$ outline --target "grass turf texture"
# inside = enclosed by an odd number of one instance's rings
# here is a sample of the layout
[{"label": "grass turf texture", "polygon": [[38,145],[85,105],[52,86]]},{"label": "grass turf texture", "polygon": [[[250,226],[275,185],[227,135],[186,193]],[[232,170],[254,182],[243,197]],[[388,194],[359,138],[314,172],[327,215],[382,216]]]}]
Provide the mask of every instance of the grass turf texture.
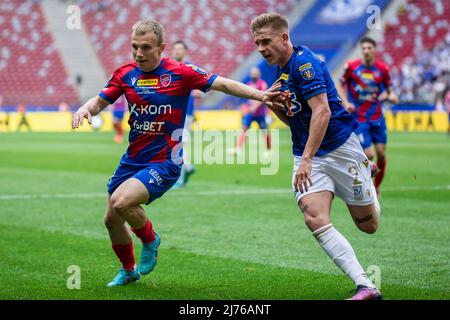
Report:
[{"label": "grass turf texture", "polygon": [[[306,227],[289,189],[292,160],[289,133],[282,130],[280,137],[280,170],[276,176],[260,176],[258,165],[196,165],[197,171],[186,188],[169,192],[146,209],[162,239],[157,268],[139,282],[118,288],[105,288],[120,266],[110,246],[103,220],[107,180],[113,172],[126,146],[113,144],[111,133],[46,134],[42,133],[0,133],[0,299],[345,299],[354,285],[329,259],[318,245]],[[341,200],[333,201],[332,222],[349,240],[363,266],[378,265],[381,271],[381,289],[386,299],[450,299],[450,203],[449,140],[442,134],[390,133],[388,156],[388,172],[383,185],[381,227],[375,235],[367,235],[357,230]],[[69,290],[66,286],[68,265],[78,265],[81,269],[81,290]],[[135,240],[136,259],[139,263],[141,245]]]}]

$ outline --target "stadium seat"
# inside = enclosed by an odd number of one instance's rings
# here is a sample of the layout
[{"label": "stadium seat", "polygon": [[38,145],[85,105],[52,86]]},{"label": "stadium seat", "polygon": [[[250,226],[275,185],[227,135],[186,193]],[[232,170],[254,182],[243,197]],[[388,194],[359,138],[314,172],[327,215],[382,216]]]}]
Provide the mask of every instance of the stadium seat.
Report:
[{"label": "stadium seat", "polygon": [[[247,6],[243,1],[219,1],[179,0],[171,1],[170,6],[161,6],[160,1],[150,0],[128,0],[117,2],[105,0],[84,0],[80,1],[83,17],[92,42],[107,72],[111,72],[121,64],[131,59],[129,36],[132,25],[138,20],[143,19],[153,18],[162,23],[165,28],[166,36],[165,42],[169,45],[177,40],[184,40],[190,48],[189,57],[192,62],[207,70],[213,71],[224,76],[231,74],[235,69],[254,49],[249,29],[250,20],[258,14],[269,11],[277,11],[283,14],[288,14],[292,8],[298,4],[298,0],[280,0],[276,1],[262,0],[252,1],[252,6]],[[166,50],[166,54],[170,54],[170,50]]]},{"label": "stadium seat", "polygon": [[389,65],[400,66],[406,58],[417,53],[421,50],[426,50],[431,48],[444,39],[450,27],[450,17],[444,13],[450,11],[450,2],[445,0],[408,0],[406,8],[402,7],[399,9],[396,18],[387,24],[385,29],[384,40],[380,47],[380,52],[384,52],[382,57]]},{"label": "stadium seat", "polygon": [[16,105],[21,102],[27,105],[40,106],[58,106],[62,100],[72,105],[78,103],[78,97],[74,86],[69,79],[60,55],[56,49],[53,39],[50,33],[40,6],[36,1],[15,1],[7,0],[0,3],[0,38],[2,44],[0,50],[0,85],[5,105]]}]

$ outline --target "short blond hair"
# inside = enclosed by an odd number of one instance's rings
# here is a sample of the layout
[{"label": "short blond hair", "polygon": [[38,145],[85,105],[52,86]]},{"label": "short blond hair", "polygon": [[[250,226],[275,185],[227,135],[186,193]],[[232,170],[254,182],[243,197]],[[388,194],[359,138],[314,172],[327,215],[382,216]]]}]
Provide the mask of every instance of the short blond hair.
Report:
[{"label": "short blond hair", "polygon": [[151,20],[141,20],[135,23],[132,28],[132,34],[139,35],[143,35],[147,33],[148,32],[152,32],[156,35],[158,43],[158,45],[161,45],[164,41],[164,29],[162,25],[158,22],[155,20],[149,19]]},{"label": "short blond hair", "polygon": [[265,13],[258,16],[251,21],[251,32],[254,33],[260,29],[267,27],[271,27],[273,29],[277,31],[288,31],[289,28],[288,19],[284,16],[278,13],[273,12],[271,13]]}]

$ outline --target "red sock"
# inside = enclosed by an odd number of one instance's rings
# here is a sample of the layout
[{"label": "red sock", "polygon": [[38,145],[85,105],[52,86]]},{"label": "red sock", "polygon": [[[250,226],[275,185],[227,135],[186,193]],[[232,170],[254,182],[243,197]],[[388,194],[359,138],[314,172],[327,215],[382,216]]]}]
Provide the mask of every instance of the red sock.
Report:
[{"label": "red sock", "polygon": [[121,262],[124,269],[127,270],[134,270],[135,263],[133,247],[133,243],[129,243],[131,244],[112,244],[112,247],[117,256]]},{"label": "red sock", "polygon": [[269,133],[268,131],[266,137],[266,141],[267,149],[270,150],[271,148],[271,138]]},{"label": "red sock", "polygon": [[115,129],[117,134],[120,135],[124,134],[123,133],[123,129],[121,123],[115,123],[114,126]]},{"label": "red sock", "polygon": [[149,219],[148,218],[145,224],[142,228],[138,229],[131,228],[131,229],[142,242],[142,243],[147,244],[153,242],[155,239],[155,234],[151,223]]},{"label": "red sock", "polygon": [[387,165],[385,158],[380,158],[382,159],[378,159],[377,164],[378,168],[380,169],[379,173],[375,176],[374,183],[375,187],[378,189],[384,177],[385,173],[386,163]]},{"label": "red sock", "polygon": [[246,131],[242,131],[239,137],[238,136],[237,147],[239,149],[241,149],[245,141],[246,137]]}]

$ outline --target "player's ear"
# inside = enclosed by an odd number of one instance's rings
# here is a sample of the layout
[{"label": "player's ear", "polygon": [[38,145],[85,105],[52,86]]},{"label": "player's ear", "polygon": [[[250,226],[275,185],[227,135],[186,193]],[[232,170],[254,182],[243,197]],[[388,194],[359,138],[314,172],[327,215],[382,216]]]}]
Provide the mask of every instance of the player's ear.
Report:
[{"label": "player's ear", "polygon": [[289,40],[289,34],[287,32],[283,32],[281,35],[281,36],[283,43],[287,44]]},{"label": "player's ear", "polygon": [[166,44],[165,43],[161,43],[161,46],[160,44],[159,49],[159,50],[161,54],[164,50],[166,46]]}]

